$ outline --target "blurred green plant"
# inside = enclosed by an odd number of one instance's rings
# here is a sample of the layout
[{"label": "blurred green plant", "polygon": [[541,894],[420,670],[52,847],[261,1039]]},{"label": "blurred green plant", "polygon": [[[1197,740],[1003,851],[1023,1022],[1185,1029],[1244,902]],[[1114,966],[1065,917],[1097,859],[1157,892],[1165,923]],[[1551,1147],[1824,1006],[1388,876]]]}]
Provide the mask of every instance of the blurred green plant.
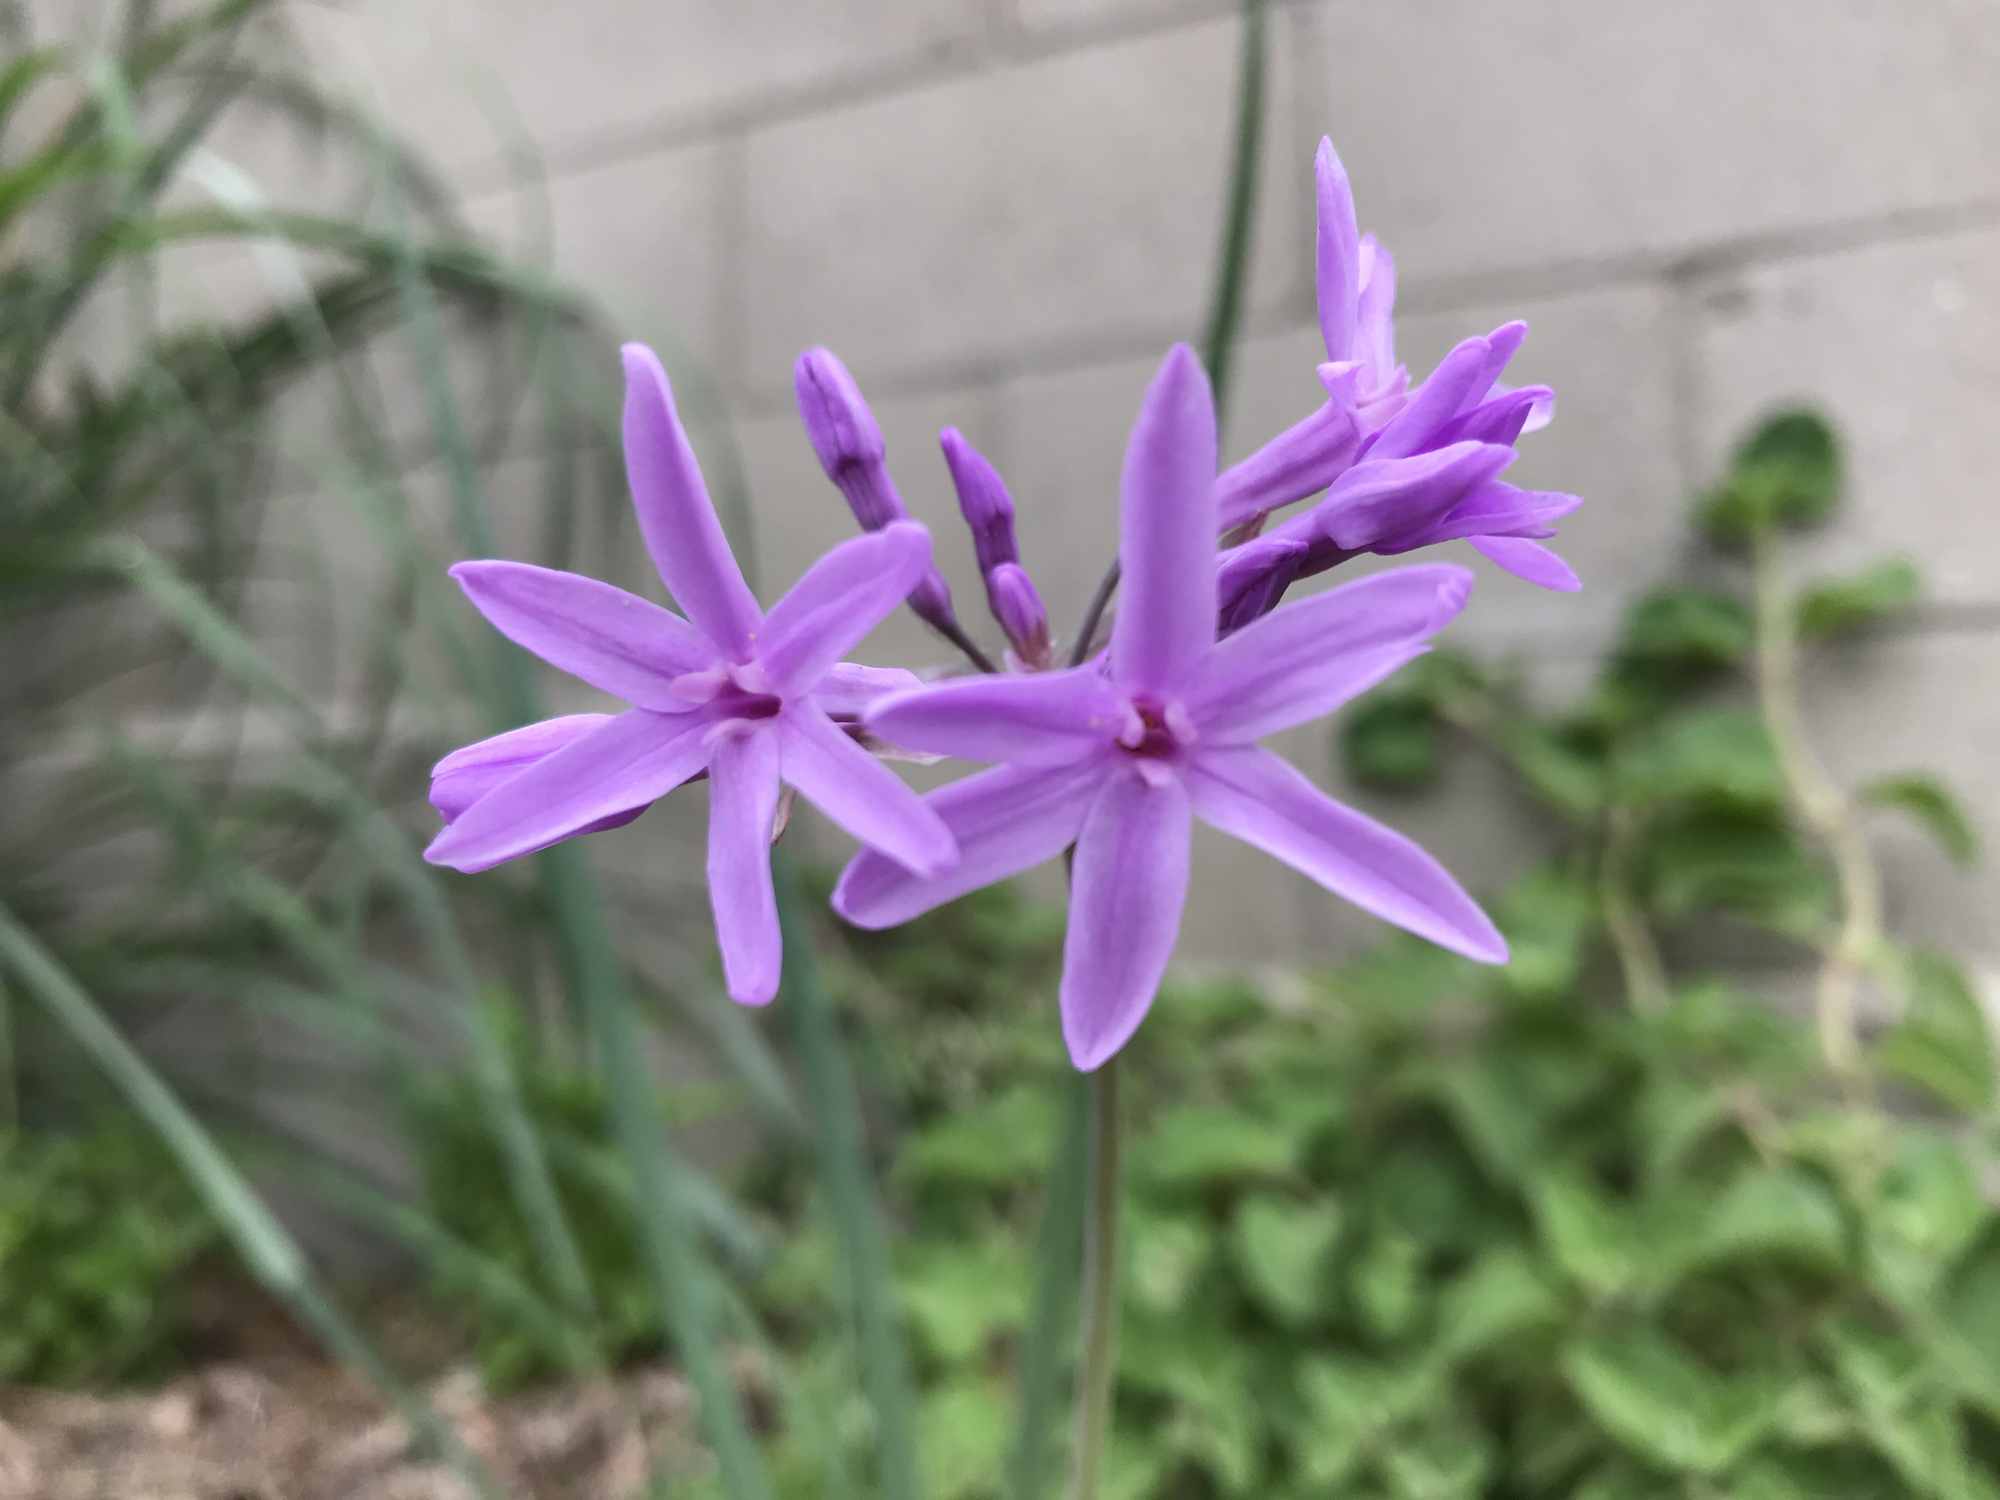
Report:
[{"label": "blurred green plant", "polygon": [[[1498,757],[1557,831],[1552,856],[1496,903],[1515,961],[1493,973],[1406,939],[1302,985],[1183,984],[1163,995],[1125,1072],[1135,1121],[1118,1421],[1108,1492],[1133,1499],[1579,1496],[1607,1500],[1693,1495],[2000,1496],[2000,1226],[1989,1192],[2000,1158],[1994,1033],[1966,976],[1946,955],[1897,944],[1881,927],[1880,878],[1860,825],[1878,807],[1916,818],[1955,860],[1972,857],[1971,826],[1941,783],[1916,771],[1849,793],[1828,780],[1800,731],[1798,655],[1808,644],[1892,623],[1916,596],[1903,563],[1792,590],[1779,569],[1782,540],[1835,514],[1841,471],[1834,436],[1816,416],[1789,412],[1754,432],[1699,514],[1719,561],[1749,560],[1741,582],[1666,590],[1635,603],[1604,669],[1572,708],[1540,713],[1507,673],[1440,652],[1357,707],[1342,742],[1349,772],[1379,788],[1418,794],[1442,781],[1461,746]],[[1056,1470],[1010,1471],[1036,1217],[1047,1163],[1075,1141],[1070,1082],[1046,1003],[1061,936],[1056,915],[990,890],[896,932],[849,935],[840,992],[857,1036],[897,1038],[897,1051],[865,1055],[893,1132],[899,1287],[919,1346],[927,1472],[939,1500],[1047,1494]],[[827,1288],[830,1243],[818,1232],[794,1236],[751,1293],[793,1364],[793,1385],[826,1401],[852,1389]],[[819,1494],[865,1451],[869,1429],[849,1397],[849,1420],[783,1429],[772,1460],[784,1494]],[[796,1171],[750,1185],[770,1212],[795,1218],[803,1191]],[[1811,994],[1812,1024],[1800,1024],[1768,986],[1789,974]],[[1729,927],[1769,941],[1732,964],[1714,941]]]},{"label": "blurred green plant", "polygon": [[155,1138],[125,1123],[53,1137],[0,1133],[0,1376],[0,1381],[82,1385],[148,1378],[177,1363],[188,1324],[188,1274],[217,1238],[217,1227]]}]

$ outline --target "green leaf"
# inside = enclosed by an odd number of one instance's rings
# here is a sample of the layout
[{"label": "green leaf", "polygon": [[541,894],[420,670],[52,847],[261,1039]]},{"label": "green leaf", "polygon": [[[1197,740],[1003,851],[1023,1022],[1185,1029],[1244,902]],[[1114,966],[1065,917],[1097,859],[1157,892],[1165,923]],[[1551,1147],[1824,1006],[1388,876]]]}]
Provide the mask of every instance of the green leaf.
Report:
[{"label": "green leaf", "polygon": [[1783,805],[1785,782],[1763,720],[1751,711],[1732,708],[1705,708],[1682,712],[1659,725],[1653,733],[1634,743],[1618,761],[1615,780],[1621,797],[1644,804],[1685,801],[1737,810],[1774,811]]},{"label": "green leaf", "polygon": [[1920,578],[1914,565],[1903,558],[1884,561],[1851,577],[1823,580],[1802,590],[1796,603],[1797,629],[1803,639],[1822,639],[1878,625],[1913,607],[1920,597]]},{"label": "green leaf", "polygon": [[1870,1055],[1881,1071],[1924,1088],[1949,1107],[1971,1113],[1984,1112],[1994,1104],[2000,1063],[1996,1063],[1994,1031],[1980,1000],[1960,967],[1944,955],[1924,950],[1904,952],[1899,966],[1906,998],[1904,1016],[1875,1044]]},{"label": "green leaf", "polygon": [[1522,718],[1506,724],[1497,735],[1499,747],[1531,791],[1564,816],[1580,821],[1591,819],[1605,803],[1607,775],[1602,760],[1552,728],[1532,719]]},{"label": "green leaf", "polygon": [[1754,641],[1754,622],[1749,607],[1736,596],[1690,586],[1658,590],[1644,597],[1628,610],[1619,648],[1621,656],[1649,665],[1686,669],[1708,669],[1732,666],[1748,656]]},{"label": "green leaf", "polygon": [[1361,702],[1344,720],[1339,738],[1345,772],[1360,785],[1394,791],[1414,791],[1430,786],[1438,779],[1442,756],[1442,728],[1437,713],[1427,702],[1399,695],[1380,695]]},{"label": "green leaf", "polygon": [[1495,911],[1495,919],[1509,943],[1510,960],[1499,976],[1504,988],[1524,998],[1551,999],[1572,992],[1581,971],[1588,944],[1598,927],[1596,895],[1586,883],[1563,870],[1544,867],[1511,885]]},{"label": "green leaf", "polygon": [[1647,1249],[1645,1237],[1631,1209],[1613,1201],[1587,1180],[1570,1172],[1550,1172],[1535,1185],[1531,1202],[1540,1236],[1563,1273],[1598,1297],[1613,1296],[1638,1280]]},{"label": "green leaf", "polygon": [[1183,1306],[1197,1279],[1210,1263],[1216,1248],[1214,1231],[1201,1218],[1135,1207],[1129,1215],[1127,1279],[1123,1294],[1135,1304],[1150,1311],[1168,1313]]},{"label": "green leaf", "polygon": [[1254,1178],[1280,1178],[1292,1173],[1294,1144],[1290,1136],[1275,1125],[1230,1109],[1206,1106],[1186,1106],[1166,1112],[1146,1133],[1133,1152],[1135,1163],[1157,1186],[1182,1188]]},{"label": "green leaf", "polygon": [[1729,547],[1745,545],[1759,530],[1775,526],[1808,527],[1824,522],[1838,504],[1842,482],[1842,463],[1836,436],[1824,417],[1808,410],[1781,411],[1764,420],[1737,449],[1726,478],[1703,502],[1698,521],[1713,543]]},{"label": "green leaf", "polygon": [[1522,1339],[1531,1332],[1553,1326],[1562,1314],[1562,1301],[1532,1260],[1517,1249],[1497,1249],[1489,1252],[1445,1288],[1438,1305],[1439,1347],[1448,1359],[1466,1358]]},{"label": "green leaf", "polygon": [[1648,827],[1641,853],[1648,903],[1663,920],[1675,921],[1709,910],[1725,910],[1788,935],[1807,940],[1825,929],[1834,912],[1834,884],[1829,874],[1779,817],[1747,816],[1720,810],[1706,810],[1657,820]]},{"label": "green leaf", "polygon": [[1250,1296],[1279,1323],[1296,1327],[1311,1321],[1324,1307],[1330,1255],[1340,1233],[1343,1215],[1333,1201],[1298,1202],[1262,1195],[1248,1198],[1238,1206],[1231,1233],[1232,1250]]},{"label": "green leaf", "polygon": [[925,1495],[941,1500],[983,1500],[992,1494],[992,1479],[1001,1467],[1008,1440],[1007,1403],[1002,1393],[977,1380],[950,1384],[925,1396],[918,1417],[919,1449],[924,1459]]},{"label": "green leaf", "polygon": [[1979,838],[1976,828],[1961,803],[1938,778],[1921,773],[1905,773],[1870,782],[1858,791],[1860,801],[1903,811],[1918,821],[1961,866],[1975,863],[1979,854]]},{"label": "green leaf", "polygon": [[1403,1500],[1478,1500],[1497,1465],[1498,1452],[1493,1434],[1464,1420],[1453,1421],[1447,1417],[1429,1424],[1418,1432],[1401,1434],[1380,1464],[1392,1492]]},{"label": "green leaf", "polygon": [[1697,1362],[1685,1349],[1656,1330],[1645,1328],[1598,1336],[1572,1347],[1561,1363],[1571,1389],[1608,1432],[1642,1458],[1669,1468],[1716,1476],[1748,1452],[1775,1423],[1783,1393],[1782,1384],[1759,1374],[1726,1375]]},{"label": "green leaf", "polygon": [[922,1131],[910,1134],[893,1167],[896,1178],[905,1184],[998,1188],[1034,1181],[1045,1168],[1055,1144],[1057,1105],[1046,1087],[1017,1082],[968,1106],[928,1123]]},{"label": "green leaf", "polygon": [[1679,1260],[1677,1269],[1686,1270],[1737,1260],[1747,1264],[1786,1260],[1830,1270],[1838,1268],[1845,1260],[1846,1230],[1837,1201],[1823,1180],[1802,1170],[1782,1167],[1753,1167],[1740,1172],[1717,1197],[1704,1187],[1699,1203],[1690,1205],[1697,1228],[1687,1252]]},{"label": "green leaf", "polygon": [[1423,1245],[1412,1236],[1379,1228],[1369,1234],[1348,1270],[1349,1290],[1362,1325],[1380,1341],[1399,1340],[1412,1330],[1424,1305]]},{"label": "green leaf", "polygon": [[1010,1237],[996,1234],[933,1246],[902,1276],[902,1297],[917,1335],[935,1358],[953,1366],[970,1362],[1003,1333],[1019,1328],[1026,1314],[1027,1289],[1025,1272]]},{"label": "green leaf", "polygon": [[1946,1135],[1913,1126],[1898,1138],[1895,1157],[1877,1181],[1865,1217],[1868,1245],[1883,1283],[1906,1302],[1923,1299],[1977,1237],[1990,1218],[1974,1167],[1964,1151]]},{"label": "green leaf", "polygon": [[1398,1364],[1345,1356],[1308,1358],[1300,1365],[1296,1379],[1306,1418],[1293,1436],[1298,1476],[1309,1486],[1330,1487],[1348,1479],[1395,1427],[1434,1401],[1444,1380],[1439,1365],[1421,1360]]}]

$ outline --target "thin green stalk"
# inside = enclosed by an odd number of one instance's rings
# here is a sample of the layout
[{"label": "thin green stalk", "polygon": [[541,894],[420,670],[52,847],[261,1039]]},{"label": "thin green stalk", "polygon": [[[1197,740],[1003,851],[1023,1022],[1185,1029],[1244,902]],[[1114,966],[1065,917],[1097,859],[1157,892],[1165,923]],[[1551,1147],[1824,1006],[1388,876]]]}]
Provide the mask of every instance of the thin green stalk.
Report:
[{"label": "thin green stalk", "polygon": [[1063,1123],[1046,1182],[1042,1222],[1037,1241],[1035,1290],[1018,1361],[1020,1415],[1008,1475],[1009,1500],[1042,1500],[1050,1452],[1077,1286],[1079,1266],[1076,1249],[1083,1231],[1083,1206],[1086,1189],[1092,1084],[1086,1076],[1070,1078]]},{"label": "thin green stalk", "polygon": [[1089,1075],[1089,1199],[1084,1225],[1083,1288],[1080,1365],[1076,1385],[1071,1500],[1097,1500],[1103,1456],[1108,1441],[1115,1380],[1118,1289],[1120,1178],[1120,1144],[1116,1056]]},{"label": "thin green stalk", "polygon": [[1241,325],[1243,294],[1254,236],[1254,210],[1265,110],[1266,14],[1264,0],[1245,0],[1237,86],[1231,175],[1213,293],[1203,341],[1203,355],[1214,388],[1218,427],[1223,424],[1235,343]]},{"label": "thin green stalk", "polygon": [[1862,1064],[1858,1013],[1859,985],[1882,941],[1882,878],[1850,797],[1835,783],[1814,754],[1805,731],[1800,700],[1796,603],[1783,578],[1774,529],[1764,524],[1752,537],[1753,587],[1756,627],[1756,684],[1761,712],[1794,810],[1831,856],[1841,892],[1842,918],[1832,943],[1827,947],[1816,989],[1816,1019],[1823,1054],[1832,1073],[1851,1084],[1862,1081]]},{"label": "thin green stalk", "polygon": [[14,1035],[12,990],[4,979],[0,977],[0,1134],[9,1134],[19,1128],[20,1115]]},{"label": "thin green stalk", "polygon": [[919,1493],[914,1433],[914,1398],[905,1344],[897,1315],[892,1274],[879,1205],[871,1189],[859,1098],[817,963],[811,936],[799,919],[796,883],[788,862],[780,855],[773,860],[785,956],[782,1010],[791,1028],[807,1087],[809,1116],[818,1145],[816,1157],[848,1271],[850,1300],[858,1331],[863,1382],[876,1417],[876,1493],[888,1500],[917,1500]]},{"label": "thin green stalk", "polygon": [[337,1357],[363,1371],[404,1417],[418,1437],[483,1497],[498,1494],[485,1468],[423,1398],[400,1380],[370,1343],[319,1286],[301,1249],[175,1094],[103,1014],[88,993],[6,908],[0,905],[0,961],[13,969],[28,993],[40,1001],[169,1148],[258,1281],[315,1330]]}]

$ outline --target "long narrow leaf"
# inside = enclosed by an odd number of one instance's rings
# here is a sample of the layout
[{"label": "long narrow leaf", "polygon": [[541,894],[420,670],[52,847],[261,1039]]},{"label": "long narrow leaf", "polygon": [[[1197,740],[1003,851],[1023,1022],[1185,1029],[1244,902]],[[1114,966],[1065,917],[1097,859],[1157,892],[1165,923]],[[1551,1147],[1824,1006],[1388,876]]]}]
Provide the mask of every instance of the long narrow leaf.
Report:
[{"label": "long narrow leaf", "polygon": [[797,886],[786,859],[774,856],[777,899],[785,952],[782,1008],[791,1029],[806,1084],[818,1167],[848,1271],[850,1305],[858,1332],[863,1383],[876,1416],[877,1493],[889,1500],[916,1500],[919,1495],[915,1441],[915,1400],[880,1207],[872,1190],[858,1093],[818,967],[812,936],[798,916]]},{"label": "long narrow leaf", "polygon": [[339,1355],[370,1375],[422,1439],[482,1496],[498,1494],[483,1466],[423,1398],[394,1375],[385,1361],[318,1284],[301,1249],[177,1097],[104,1016],[88,993],[5,907],[0,907],[0,958],[107,1077],[174,1155],[259,1282],[318,1332]]}]

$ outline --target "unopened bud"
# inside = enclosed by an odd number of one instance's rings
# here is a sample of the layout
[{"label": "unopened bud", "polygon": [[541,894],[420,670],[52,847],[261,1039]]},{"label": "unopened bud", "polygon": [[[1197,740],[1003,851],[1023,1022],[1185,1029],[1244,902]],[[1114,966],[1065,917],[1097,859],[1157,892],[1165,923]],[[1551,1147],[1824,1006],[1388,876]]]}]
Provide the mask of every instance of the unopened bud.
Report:
[{"label": "unopened bud", "polygon": [[795,395],[807,435],[824,473],[840,488],[862,529],[876,531],[908,514],[886,468],[884,437],[850,372],[828,349],[814,348],[803,352],[795,366]]},{"label": "unopened bud", "polygon": [[1009,561],[999,564],[985,575],[990,608],[1021,662],[1031,670],[1044,670],[1051,664],[1052,654],[1046,610],[1028,574],[1018,563]]},{"label": "unopened bud", "polygon": [[1299,569],[1311,545],[1297,537],[1271,536],[1248,541],[1226,555],[1218,570],[1218,636],[1226,636],[1272,611],[1299,574]]},{"label": "unopened bud", "polygon": [[954,428],[945,428],[940,435],[940,442],[963,516],[970,531],[980,572],[985,576],[1003,564],[1019,563],[1014,507],[1006,487],[993,465]]}]

